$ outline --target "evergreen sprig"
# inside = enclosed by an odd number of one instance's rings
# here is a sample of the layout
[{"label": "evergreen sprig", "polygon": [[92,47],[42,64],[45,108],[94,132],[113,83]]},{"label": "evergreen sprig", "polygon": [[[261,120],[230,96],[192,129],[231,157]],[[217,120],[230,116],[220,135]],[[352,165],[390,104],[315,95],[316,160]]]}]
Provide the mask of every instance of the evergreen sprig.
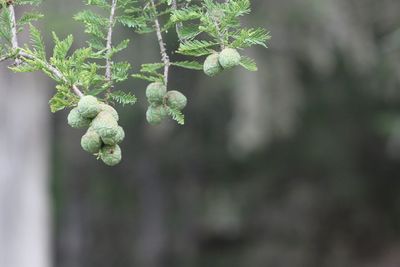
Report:
[{"label": "evergreen sprig", "polygon": [[[41,4],[42,0],[0,0],[0,61],[13,60],[9,68],[15,72],[27,72],[42,71],[56,82],[55,93],[49,102],[51,111],[55,112],[67,108],[74,108],[69,115],[69,122],[72,127],[86,125],[89,120],[98,126],[96,134],[110,134],[109,130],[103,130],[102,118],[117,127],[118,114],[108,103],[117,103],[123,106],[136,104],[136,96],[130,91],[117,90],[118,83],[125,81],[130,77],[146,80],[151,83],[146,90],[149,106],[146,117],[151,124],[158,124],[164,117],[169,116],[179,124],[184,124],[185,117],[182,111],[188,100],[181,92],[169,89],[169,74],[177,68],[183,68],[193,70],[203,70],[208,75],[212,76],[226,69],[239,65],[250,71],[257,71],[257,65],[253,59],[240,55],[238,51],[256,45],[267,47],[266,43],[270,37],[268,32],[262,28],[246,28],[242,26],[240,19],[251,12],[249,0],[227,0],[223,2],[210,0],[84,0],[85,8],[73,17],[77,21],[81,22],[88,37],[86,45],[72,51],[74,38],[71,34],[62,38],[53,32],[52,37],[54,45],[50,54],[46,55],[46,49],[41,32],[33,24],[44,16],[34,8]],[[115,56],[129,46],[129,39],[115,41],[114,32],[116,27],[127,27],[139,34],[153,33],[160,48],[160,62],[143,63],[137,73],[131,74],[131,65],[126,61],[116,61]],[[96,153],[107,164],[116,163],[111,152],[119,150],[119,161],[121,155],[118,145],[110,148],[110,140],[122,141],[124,134],[121,129],[113,128],[118,137],[102,136],[102,145]],[[175,60],[171,51],[167,50],[165,36],[174,32],[176,36],[176,43],[168,47],[175,47],[176,52],[188,58]],[[30,42],[20,46],[18,34],[27,29],[30,35]],[[26,11],[17,18],[14,9],[27,4]],[[203,65],[195,58],[208,56]],[[94,136],[90,127],[86,138]],[[90,112],[91,108],[99,115],[99,119]],[[80,118],[80,112],[89,116]]]}]

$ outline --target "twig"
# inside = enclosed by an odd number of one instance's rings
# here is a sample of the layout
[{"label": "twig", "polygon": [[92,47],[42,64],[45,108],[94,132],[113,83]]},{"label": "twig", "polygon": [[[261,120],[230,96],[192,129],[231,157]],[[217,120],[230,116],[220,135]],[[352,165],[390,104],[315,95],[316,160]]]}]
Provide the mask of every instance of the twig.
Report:
[{"label": "twig", "polygon": [[222,51],[225,47],[225,39],[223,34],[220,28],[219,23],[219,19],[214,16],[214,14],[210,14],[211,16],[211,18],[214,23],[215,28],[217,32],[219,41],[220,41],[220,46]]},{"label": "twig", "polygon": [[[18,53],[15,56],[15,62],[18,66],[21,62],[21,59],[25,58],[37,61],[39,61],[54,75],[65,82],[67,82],[67,81],[64,75],[55,67],[42,60],[41,60],[34,56],[30,54],[25,52],[19,47],[18,42],[17,31],[17,27],[14,7],[12,4],[8,4],[8,9],[10,13],[10,17],[11,35],[12,33],[11,39],[12,49]],[[77,96],[81,97],[85,96],[84,95],[79,89],[76,85],[72,85],[72,90]],[[8,58],[4,58],[4,60],[6,59]]]},{"label": "twig", "polygon": [[2,62],[10,58],[12,56],[8,55],[4,55],[0,57],[0,62]]},{"label": "twig", "polygon": [[108,30],[106,48],[107,52],[106,65],[106,71],[105,75],[108,82],[109,81],[110,82],[112,78],[111,68],[112,68],[111,54],[112,50],[112,38],[114,21],[116,8],[117,4],[117,0],[112,0],[112,2],[109,20],[109,26]]},{"label": "twig", "polygon": [[[65,77],[57,68],[50,64],[42,60],[41,60],[33,55],[20,50],[17,55],[17,58],[22,59],[28,59],[36,61],[38,61],[49,71],[56,77],[59,79],[65,81],[63,82],[67,82],[67,80]],[[85,96],[84,95],[76,85],[72,85],[72,90],[77,96],[81,97]]]},{"label": "twig", "polygon": [[[11,44],[14,51],[18,51],[17,50],[19,47],[18,43],[17,30],[17,26],[15,12],[13,4],[9,4],[8,6],[8,10],[10,14],[10,20],[11,38]],[[17,65],[21,63],[19,59],[16,59],[15,62]]]},{"label": "twig", "polygon": [[155,17],[154,22],[156,30],[156,32],[160,48],[160,52],[162,57],[162,60],[164,64],[164,81],[166,87],[168,83],[169,68],[171,64],[170,61],[169,57],[166,50],[165,44],[163,40],[162,33],[159,21],[157,17],[157,13],[155,5],[154,0],[150,0],[150,2],[152,6],[155,11]]}]

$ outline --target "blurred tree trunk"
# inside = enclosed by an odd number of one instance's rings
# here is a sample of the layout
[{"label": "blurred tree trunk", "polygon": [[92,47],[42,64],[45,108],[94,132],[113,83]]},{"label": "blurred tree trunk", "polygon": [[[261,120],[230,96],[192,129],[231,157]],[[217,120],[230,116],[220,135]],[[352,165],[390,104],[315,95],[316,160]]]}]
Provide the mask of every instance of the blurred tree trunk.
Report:
[{"label": "blurred tree trunk", "polygon": [[42,82],[35,76],[24,74],[11,74],[4,65],[0,70],[0,146],[3,150],[0,154],[0,267],[50,267],[50,255],[49,250],[50,236],[48,182],[48,148],[49,140],[48,129],[49,129],[46,91]]}]

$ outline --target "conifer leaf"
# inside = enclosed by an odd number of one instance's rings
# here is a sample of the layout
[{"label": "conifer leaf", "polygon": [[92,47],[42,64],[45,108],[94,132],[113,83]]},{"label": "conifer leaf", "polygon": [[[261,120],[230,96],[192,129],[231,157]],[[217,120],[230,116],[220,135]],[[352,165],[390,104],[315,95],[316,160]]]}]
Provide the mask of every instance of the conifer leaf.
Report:
[{"label": "conifer leaf", "polygon": [[109,95],[110,98],[118,103],[124,105],[122,106],[129,105],[133,105],[136,103],[137,99],[134,95],[129,92],[119,91],[115,91],[110,94]]},{"label": "conifer leaf", "polygon": [[254,60],[250,58],[246,57],[242,57],[240,63],[241,66],[250,71],[257,71],[258,69],[256,64]]},{"label": "conifer leaf", "polygon": [[203,69],[203,65],[196,61],[181,61],[179,62],[172,62],[172,66],[173,65],[184,68],[188,69],[197,70],[201,70]]}]

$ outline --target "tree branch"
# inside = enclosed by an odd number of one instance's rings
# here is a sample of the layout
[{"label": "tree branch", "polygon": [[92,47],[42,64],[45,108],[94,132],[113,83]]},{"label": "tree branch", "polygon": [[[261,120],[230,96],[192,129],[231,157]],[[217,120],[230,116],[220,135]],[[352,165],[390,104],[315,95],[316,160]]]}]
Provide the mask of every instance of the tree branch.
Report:
[{"label": "tree branch", "polygon": [[[17,29],[16,19],[14,7],[12,4],[8,4],[8,9],[10,13],[10,18],[11,34],[12,34],[11,38],[11,42],[13,50],[18,53],[15,56],[15,62],[18,66],[21,62],[21,58],[22,60],[25,58],[37,61],[40,61],[46,68],[48,70],[54,75],[65,82],[67,82],[67,81],[64,75],[55,67],[42,60],[41,60],[34,56],[21,50],[21,49],[18,44]],[[84,95],[79,89],[76,85],[72,85],[72,90],[77,96],[81,97],[85,96]],[[1,58],[2,60],[6,60],[8,58]]]},{"label": "tree branch", "polygon": [[[17,30],[16,18],[15,14],[15,10],[13,4],[9,4],[8,6],[8,10],[10,15],[10,20],[11,38],[11,44],[14,51],[18,51],[17,50],[19,47],[18,43]],[[18,58],[17,60],[16,58],[15,62],[17,65],[21,63]]]},{"label": "tree branch", "polygon": [[154,22],[157,36],[163,63],[164,63],[164,82],[166,87],[168,83],[169,68],[171,64],[170,61],[169,57],[166,50],[165,44],[163,40],[162,33],[159,21],[157,17],[157,12],[154,0],[150,0],[150,2],[155,12],[155,17]]},{"label": "tree branch", "polygon": [[107,52],[106,67],[106,71],[105,75],[108,82],[109,81],[110,82],[112,78],[111,68],[112,68],[111,54],[112,50],[112,38],[114,21],[116,8],[117,4],[117,0],[112,0],[112,2],[109,20],[109,25],[107,37],[106,48]]},{"label": "tree branch", "polygon": [[9,55],[2,55],[4,56],[0,56],[0,62],[2,62],[12,57]]},{"label": "tree branch", "polygon": [[[23,60],[24,58],[27,59],[38,61],[49,71],[56,77],[59,79],[65,81],[63,82],[67,82],[67,81],[65,77],[57,68],[50,64],[42,60],[41,60],[33,55],[32,55],[21,50],[20,50],[17,55],[17,59],[18,58]],[[84,95],[76,85],[72,85],[72,90],[77,96],[81,97],[85,96]]]}]

